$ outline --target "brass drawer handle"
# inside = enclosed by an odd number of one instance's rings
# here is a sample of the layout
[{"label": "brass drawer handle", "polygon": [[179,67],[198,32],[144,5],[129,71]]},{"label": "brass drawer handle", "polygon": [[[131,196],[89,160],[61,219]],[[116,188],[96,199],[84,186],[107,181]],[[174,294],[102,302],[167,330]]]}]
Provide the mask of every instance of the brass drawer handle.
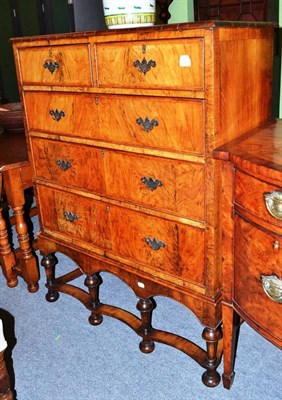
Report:
[{"label": "brass drawer handle", "polygon": [[61,170],[65,171],[72,167],[72,166],[71,162],[70,162],[63,160],[58,159],[56,162],[56,163],[61,169]]},{"label": "brass drawer handle", "polygon": [[136,123],[139,125],[141,125],[146,132],[148,132],[152,130],[155,125],[157,127],[159,125],[157,120],[155,119],[150,120],[147,116],[144,120],[140,117],[136,119]]},{"label": "brass drawer handle", "polygon": [[282,221],[282,192],[280,191],[274,191],[270,193],[265,193],[264,196],[266,207],[269,213],[275,218],[281,221]]},{"label": "brass drawer handle", "polygon": [[138,60],[137,60],[133,62],[133,66],[136,68],[145,75],[146,75],[147,72],[151,70],[151,68],[155,68],[156,66],[156,62],[153,60],[147,61],[144,57],[143,60],[141,62]]},{"label": "brass drawer handle", "polygon": [[59,68],[59,63],[55,62],[52,60],[49,59],[44,62],[43,67],[49,70],[51,74],[53,74],[55,70]]},{"label": "brass drawer handle", "polygon": [[142,179],[141,177],[141,182],[149,189],[152,191],[154,191],[157,187],[161,187],[162,186],[162,182],[161,181],[157,179],[155,181],[152,177],[148,178],[144,177]]},{"label": "brass drawer handle", "polygon": [[74,213],[70,211],[64,211],[63,213],[65,218],[66,218],[67,221],[72,223],[73,222],[78,219],[78,216]]},{"label": "brass drawer handle", "polygon": [[278,303],[282,303],[282,281],[275,275],[261,275],[262,286],[265,292],[270,299]]},{"label": "brass drawer handle", "polygon": [[148,237],[147,238],[146,236],[145,241],[153,250],[159,250],[160,248],[164,248],[166,245],[162,241],[158,241],[156,238],[152,239]]},{"label": "brass drawer handle", "polygon": [[59,122],[62,117],[65,117],[65,115],[64,111],[58,111],[57,109],[55,110],[50,110],[49,113],[52,117],[52,119],[58,122]]}]

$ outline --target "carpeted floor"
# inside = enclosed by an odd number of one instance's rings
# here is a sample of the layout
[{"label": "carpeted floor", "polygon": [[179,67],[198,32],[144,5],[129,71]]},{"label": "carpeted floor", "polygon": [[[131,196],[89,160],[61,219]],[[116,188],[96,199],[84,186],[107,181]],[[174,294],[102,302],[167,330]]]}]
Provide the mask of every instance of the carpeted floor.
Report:
[{"label": "carpeted floor", "polygon": [[[39,292],[32,294],[28,293],[25,283],[21,280],[16,288],[11,289],[7,287],[4,278],[0,274],[0,293],[1,303],[0,316],[5,327],[5,335],[9,345],[7,355],[11,354],[15,379],[15,388],[18,400],[166,400],[179,400],[282,400],[281,384],[282,372],[282,353],[245,324],[241,328],[236,364],[236,377],[232,388],[229,392],[221,385],[212,389],[205,387],[201,381],[202,368],[186,355],[168,346],[156,343],[156,350],[148,355],[141,354],[138,347],[140,338],[128,327],[116,320],[106,317],[102,325],[94,327],[88,324],[89,312],[76,300],[63,294],[58,301],[51,304],[45,300],[44,273],[42,269]],[[175,332],[205,346],[200,334],[203,328],[190,311],[171,299],[156,298],[157,304],[153,319],[153,327]],[[136,299],[132,291],[117,278],[109,274],[102,274],[104,282],[101,291],[101,301],[121,306],[136,314]],[[67,270],[74,262],[59,254],[59,268],[63,271]],[[83,280],[79,279],[77,283],[83,287]],[[218,372],[222,373],[221,365]]]}]

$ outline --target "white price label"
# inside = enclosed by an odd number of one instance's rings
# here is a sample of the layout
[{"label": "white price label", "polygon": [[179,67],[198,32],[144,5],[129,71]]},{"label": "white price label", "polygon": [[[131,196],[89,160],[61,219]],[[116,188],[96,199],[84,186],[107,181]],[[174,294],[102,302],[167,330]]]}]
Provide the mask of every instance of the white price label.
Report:
[{"label": "white price label", "polygon": [[191,57],[190,59],[189,55],[180,55],[179,62],[180,67],[191,67]]}]

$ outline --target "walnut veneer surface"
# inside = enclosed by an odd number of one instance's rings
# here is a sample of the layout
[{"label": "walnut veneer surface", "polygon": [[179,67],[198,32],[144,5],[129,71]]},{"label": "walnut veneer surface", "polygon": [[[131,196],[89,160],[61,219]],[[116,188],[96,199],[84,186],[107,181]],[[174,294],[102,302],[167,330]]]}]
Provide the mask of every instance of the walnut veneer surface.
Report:
[{"label": "walnut veneer surface", "polygon": [[[13,45],[20,90],[26,121],[26,132],[40,213],[41,231],[39,235],[39,244],[47,277],[47,301],[56,301],[60,292],[70,294],[82,302],[91,312],[89,322],[94,325],[102,322],[103,315],[115,317],[126,323],[142,337],[140,348],[145,354],[153,351],[155,341],[171,345],[190,355],[204,368],[203,381],[207,386],[216,386],[220,380],[217,368],[221,355],[221,298],[222,288],[221,273],[222,255],[221,184],[222,176],[220,163],[212,158],[212,150],[269,119],[271,96],[273,39],[273,26],[264,24],[241,24],[206,22],[124,30],[91,32],[13,39]],[[203,338],[208,346],[206,351],[188,340],[152,327],[151,319],[157,295],[169,296],[187,306],[204,325]],[[110,271],[126,282],[140,299],[137,304],[141,318],[115,307],[100,302],[98,289],[101,282],[99,272]],[[56,251],[65,253],[77,263],[79,268],[62,277],[55,277]],[[86,274],[85,282],[88,292],[69,284],[75,277]]]},{"label": "walnut veneer surface", "polygon": [[224,359],[224,366],[223,383],[229,389],[234,377],[234,367],[236,340],[241,317],[245,320],[257,331],[276,346],[282,349],[282,320],[281,316],[282,298],[282,259],[281,255],[282,235],[282,121],[278,120],[262,128],[253,130],[241,138],[221,147],[214,152],[215,157],[224,160],[223,165],[224,197],[223,206],[224,221],[223,272],[223,305]]}]

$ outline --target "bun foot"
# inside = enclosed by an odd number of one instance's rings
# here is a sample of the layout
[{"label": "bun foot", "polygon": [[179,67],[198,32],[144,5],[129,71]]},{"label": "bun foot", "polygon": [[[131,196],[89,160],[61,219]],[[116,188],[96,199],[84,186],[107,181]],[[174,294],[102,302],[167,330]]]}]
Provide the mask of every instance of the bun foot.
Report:
[{"label": "bun foot", "polygon": [[39,285],[37,282],[36,284],[28,285],[28,290],[30,293],[34,293],[38,291],[39,289]]},{"label": "bun foot", "polygon": [[45,296],[45,297],[48,302],[53,302],[57,301],[59,297],[59,293],[56,291],[49,290]]},{"label": "bun foot", "polygon": [[18,285],[18,281],[17,277],[16,277],[12,279],[8,279],[7,281],[7,285],[9,288],[13,288],[17,286]]},{"label": "bun foot", "polygon": [[209,387],[213,387],[217,386],[220,382],[221,378],[220,379],[220,374],[216,371],[205,371],[202,376],[202,381],[205,386]]},{"label": "bun foot", "polygon": [[141,341],[139,345],[140,351],[143,353],[148,354],[154,351],[155,347],[155,343],[154,342],[150,340],[151,341]]},{"label": "bun foot", "polygon": [[103,316],[100,314],[92,314],[88,319],[89,323],[92,325],[100,325],[103,321]]}]

